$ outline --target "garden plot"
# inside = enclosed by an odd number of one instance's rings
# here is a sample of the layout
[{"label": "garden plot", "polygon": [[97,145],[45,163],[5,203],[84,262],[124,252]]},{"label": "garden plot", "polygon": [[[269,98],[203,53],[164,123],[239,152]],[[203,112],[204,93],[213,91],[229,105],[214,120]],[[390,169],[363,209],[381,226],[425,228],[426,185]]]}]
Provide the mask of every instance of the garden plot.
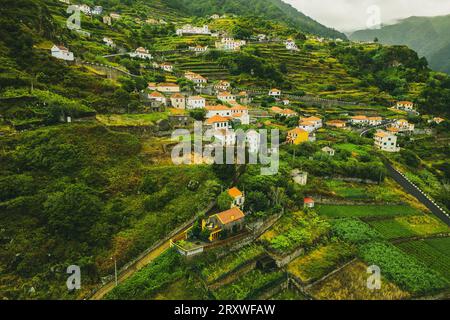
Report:
[{"label": "garden plot", "polygon": [[434,239],[431,239],[406,242],[396,245],[402,250],[410,255],[415,257],[416,259],[439,273],[449,281],[450,281],[450,238],[438,238]]},{"label": "garden plot", "polygon": [[384,278],[381,279],[381,288],[378,290],[370,290],[367,286],[367,279],[368,275],[367,270],[367,265],[360,261],[356,260],[334,274],[333,274],[324,280],[313,285],[308,291],[314,298],[322,300],[392,300],[405,299],[409,297],[409,293],[401,289],[397,286]]},{"label": "garden plot", "polygon": [[420,211],[414,208],[410,207],[406,205],[321,205],[316,208],[320,215],[332,218],[353,217],[368,218],[391,217],[401,216],[416,215],[420,214]]},{"label": "garden plot", "polygon": [[344,243],[332,243],[327,245],[319,247],[309,252],[303,256],[297,258],[288,264],[287,270],[291,274],[302,281],[304,283],[308,283],[321,278],[334,269],[339,265],[344,263],[353,257],[353,249],[348,245]]},{"label": "garden plot", "polygon": [[304,246],[309,246],[318,241],[323,236],[327,234],[329,230],[329,224],[312,212],[307,213],[299,212],[287,213],[271,228],[260,237],[260,241],[272,252],[277,255],[286,255],[298,248]]},{"label": "garden plot", "polygon": [[450,232],[450,228],[446,225],[432,216],[423,214],[424,215],[420,215],[396,217],[392,219],[372,221],[368,222],[370,225],[387,239],[392,239],[419,236],[425,236],[442,233],[446,233]]}]

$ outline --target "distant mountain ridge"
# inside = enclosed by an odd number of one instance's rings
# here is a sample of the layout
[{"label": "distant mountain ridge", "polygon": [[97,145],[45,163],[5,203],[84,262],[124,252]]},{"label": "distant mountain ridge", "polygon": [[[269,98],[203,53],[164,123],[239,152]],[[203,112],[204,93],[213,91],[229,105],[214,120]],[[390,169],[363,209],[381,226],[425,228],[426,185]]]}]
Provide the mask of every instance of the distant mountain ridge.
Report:
[{"label": "distant mountain ridge", "polygon": [[418,52],[420,56],[425,56],[434,70],[445,72],[450,74],[450,38],[449,34],[450,26],[450,14],[445,16],[429,17],[412,17],[398,21],[395,24],[383,26],[381,29],[356,31],[349,36],[350,40],[361,41],[372,41],[377,37],[380,43],[391,45],[396,44],[406,45]]},{"label": "distant mountain ridge", "polygon": [[301,31],[325,37],[347,39],[346,35],[334,29],[325,26],[300,12],[290,5],[280,0],[165,0],[168,6],[181,11],[190,15],[199,16],[203,16],[215,14],[224,14],[226,13],[240,15],[251,15],[286,23],[293,27],[299,28]]}]

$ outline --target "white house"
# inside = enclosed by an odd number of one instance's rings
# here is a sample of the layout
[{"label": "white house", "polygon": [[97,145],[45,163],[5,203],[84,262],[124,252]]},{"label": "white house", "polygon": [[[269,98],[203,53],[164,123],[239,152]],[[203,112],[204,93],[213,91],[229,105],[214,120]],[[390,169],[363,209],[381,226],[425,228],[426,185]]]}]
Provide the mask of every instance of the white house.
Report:
[{"label": "white house", "polygon": [[220,19],[220,15],[216,14],[212,14],[214,15],[210,16],[210,18],[216,20],[216,19]]},{"label": "white house", "polygon": [[230,122],[228,117],[224,117],[216,115],[210,118],[205,121],[206,125],[211,127],[211,128],[215,130],[219,130],[226,129],[226,130],[231,129],[231,127]]},{"label": "white house", "polygon": [[111,17],[109,16],[103,16],[103,23],[109,25],[113,24],[112,23]]},{"label": "white house", "polygon": [[230,109],[231,111],[231,116],[235,119],[239,120],[241,124],[246,125],[250,124],[250,120],[248,108],[244,106],[239,105],[235,105]]},{"label": "white house", "polygon": [[382,130],[379,130],[374,136],[374,142],[375,146],[383,151],[390,152],[396,152],[400,151],[400,149],[397,145],[397,136],[393,134],[386,132]]},{"label": "white house", "polygon": [[187,109],[194,109],[205,108],[206,104],[206,99],[200,96],[189,96],[187,100]]},{"label": "white house", "polygon": [[357,115],[359,116],[352,116],[350,120],[351,124],[355,125],[359,125],[360,126],[368,124],[368,120],[367,116],[361,115]]},{"label": "white house", "polygon": [[163,63],[158,66],[163,70],[167,72],[173,72],[173,65],[168,63]]},{"label": "white house", "polygon": [[229,81],[224,80],[220,80],[214,85],[214,89],[217,91],[226,91],[230,89],[231,85]]},{"label": "white house", "polygon": [[163,103],[165,105],[167,105],[167,100],[165,96],[161,93],[157,91],[155,91],[149,94],[148,95],[148,99],[151,100]]},{"label": "white house", "polygon": [[233,200],[231,207],[241,207],[244,205],[245,199],[244,195],[238,188],[234,187],[228,190],[229,197],[230,196]]},{"label": "white house", "polygon": [[189,72],[185,72],[185,78],[195,83],[197,87],[202,87],[207,83],[207,79],[200,75],[196,73],[188,71]]},{"label": "white house", "polygon": [[231,108],[228,107],[223,105],[217,105],[213,106],[206,106],[206,112],[207,110],[206,118],[211,118],[215,116],[228,117],[228,118],[232,116],[232,112]]},{"label": "white house", "polygon": [[182,36],[186,34],[191,34],[191,35],[195,34],[199,35],[201,34],[206,35],[210,35],[211,33],[208,26],[206,25],[201,26],[203,27],[197,27],[187,24],[188,25],[184,25],[183,27],[176,30],[176,34],[180,36]]},{"label": "white house", "polygon": [[410,131],[410,132],[414,131],[415,125],[411,123],[410,124],[407,120],[401,119],[400,120],[396,120],[392,125],[392,127],[398,129],[399,132],[403,132]]},{"label": "white house", "polygon": [[216,41],[215,44],[216,49],[220,50],[231,51],[235,51],[240,50],[241,46],[243,46],[246,44],[246,40],[236,40],[233,38],[229,37],[225,37],[220,40],[221,41]]},{"label": "white house", "polygon": [[72,52],[70,52],[67,48],[63,46],[53,45],[53,46],[51,49],[51,55],[56,58],[59,59],[68,61],[72,61],[74,60],[74,56]]},{"label": "white house", "polygon": [[246,137],[247,145],[248,147],[248,151],[251,153],[255,153],[259,151],[261,141],[260,140],[261,138],[259,133],[255,130],[251,130],[247,132]]},{"label": "white house", "polygon": [[174,83],[157,83],[159,84],[153,83],[148,83],[148,89],[151,90],[156,90],[160,92],[169,93],[176,93],[180,92],[180,88],[178,84]]},{"label": "white house", "polygon": [[322,152],[326,153],[330,156],[334,156],[335,154],[335,150],[327,146],[325,147],[324,147],[320,150],[322,150]]},{"label": "white house", "polygon": [[300,123],[304,122],[305,123],[311,123],[313,125],[314,129],[315,130],[321,128],[323,126],[322,119],[321,119],[317,117],[314,116],[310,117],[301,118]]},{"label": "white house", "polygon": [[103,11],[103,7],[101,6],[95,6],[92,11],[92,14],[95,15],[101,15]]},{"label": "white house", "polygon": [[110,17],[114,20],[119,20],[121,17],[121,15],[116,13],[110,13]]},{"label": "white house", "polygon": [[311,133],[316,130],[316,127],[313,122],[307,121],[300,121],[298,127],[299,128],[303,130],[309,132],[307,133]]},{"label": "white house", "polygon": [[230,93],[231,92],[224,91],[226,92],[221,92],[217,95],[217,99],[223,102],[227,103],[231,103],[236,101],[236,96]]},{"label": "white house", "polygon": [[408,111],[413,111],[414,109],[414,103],[409,101],[399,101],[398,103],[397,101],[395,108],[398,109]]},{"label": "white house", "polygon": [[285,43],[287,51],[288,50],[295,51],[299,51],[299,49],[294,40],[292,39],[288,39]]},{"label": "white house", "polygon": [[129,56],[135,58],[145,59],[149,59],[149,60],[153,59],[152,55],[150,54],[148,50],[142,47],[138,47],[134,52],[129,53]]},{"label": "white house", "polygon": [[198,45],[196,46],[189,46],[189,50],[192,51],[196,52],[197,53],[203,53],[207,51],[208,50],[208,46],[204,46]]},{"label": "white house", "polygon": [[293,169],[290,174],[295,183],[296,183],[300,185],[306,185],[307,183],[308,172],[303,172],[298,169]]},{"label": "white house", "polygon": [[378,117],[377,116],[373,117],[368,117],[367,120],[369,125],[372,126],[376,126],[381,125],[383,120],[382,117]]},{"label": "white house", "polygon": [[112,48],[114,48],[116,46],[112,39],[107,37],[104,37],[103,40],[104,43],[108,46]]},{"label": "white house", "polygon": [[270,90],[268,94],[269,96],[276,97],[280,97],[281,95],[281,90],[274,88]]},{"label": "white house", "polygon": [[179,93],[174,93],[170,98],[172,107],[179,109],[185,109],[186,105],[186,100],[185,96]]}]

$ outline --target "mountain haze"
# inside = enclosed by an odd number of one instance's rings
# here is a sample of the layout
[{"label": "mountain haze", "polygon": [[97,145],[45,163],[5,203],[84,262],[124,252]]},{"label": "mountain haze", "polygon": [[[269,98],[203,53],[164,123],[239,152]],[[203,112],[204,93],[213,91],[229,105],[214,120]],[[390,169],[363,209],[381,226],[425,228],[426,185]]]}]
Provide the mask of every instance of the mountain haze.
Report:
[{"label": "mountain haze", "polygon": [[450,38],[449,34],[450,26],[450,15],[445,16],[431,17],[412,17],[401,20],[392,25],[387,25],[377,30],[363,30],[357,31],[350,35],[350,39],[361,41],[373,41],[376,37],[381,43],[391,45],[396,44],[407,45],[419,53],[419,55],[426,57],[431,67],[435,70],[450,73]]}]

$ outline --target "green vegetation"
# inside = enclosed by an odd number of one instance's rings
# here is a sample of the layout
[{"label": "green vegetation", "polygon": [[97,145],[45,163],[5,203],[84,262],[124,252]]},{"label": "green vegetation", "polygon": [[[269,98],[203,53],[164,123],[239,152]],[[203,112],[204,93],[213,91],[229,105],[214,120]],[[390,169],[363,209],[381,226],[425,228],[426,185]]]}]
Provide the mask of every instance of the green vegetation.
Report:
[{"label": "green vegetation", "polygon": [[267,288],[283,281],[285,277],[284,273],[279,271],[266,273],[259,270],[253,270],[243,275],[236,281],[231,284],[224,286],[213,292],[214,297],[219,300],[235,300],[254,299]]},{"label": "green vegetation", "polygon": [[369,224],[387,239],[391,239],[415,236],[423,236],[441,233],[448,233],[450,230],[447,226],[433,217],[425,215],[418,216],[397,217],[387,220],[370,221]]},{"label": "green vegetation", "polygon": [[224,258],[222,258],[215,262],[206,266],[206,267],[202,269],[201,274],[206,280],[209,283],[211,283],[234,271],[243,265],[263,255],[264,251],[262,246],[256,245],[250,245],[241,249],[237,252],[229,254]]},{"label": "green vegetation", "polygon": [[344,243],[331,243],[317,248],[298,258],[289,263],[287,268],[288,272],[299,278],[303,282],[311,282],[319,279],[334,269],[339,265],[347,262],[354,252],[353,252],[352,248]]},{"label": "green vegetation", "polygon": [[419,212],[417,209],[404,205],[336,205],[321,205],[316,208],[319,214],[327,217],[334,218],[349,217],[347,218],[355,217],[359,217],[363,218],[370,217],[384,217],[403,216],[419,214]]},{"label": "green vegetation", "polygon": [[333,235],[344,241],[351,243],[358,244],[376,240],[381,238],[381,235],[370,227],[369,225],[357,219],[345,218],[343,219],[336,219],[332,221],[332,228],[331,228]]},{"label": "green vegetation", "polygon": [[376,243],[370,243],[360,246],[359,253],[362,259],[370,265],[378,265],[386,278],[413,294],[433,293],[446,287],[448,283],[445,279],[434,271],[427,267],[408,255],[404,253],[392,245],[378,242]]},{"label": "green vegetation", "polygon": [[397,245],[401,250],[414,257],[419,261],[442,275],[450,282],[450,257],[449,253],[450,245],[450,238],[438,238],[436,239],[431,239],[414,241],[401,243]]}]

